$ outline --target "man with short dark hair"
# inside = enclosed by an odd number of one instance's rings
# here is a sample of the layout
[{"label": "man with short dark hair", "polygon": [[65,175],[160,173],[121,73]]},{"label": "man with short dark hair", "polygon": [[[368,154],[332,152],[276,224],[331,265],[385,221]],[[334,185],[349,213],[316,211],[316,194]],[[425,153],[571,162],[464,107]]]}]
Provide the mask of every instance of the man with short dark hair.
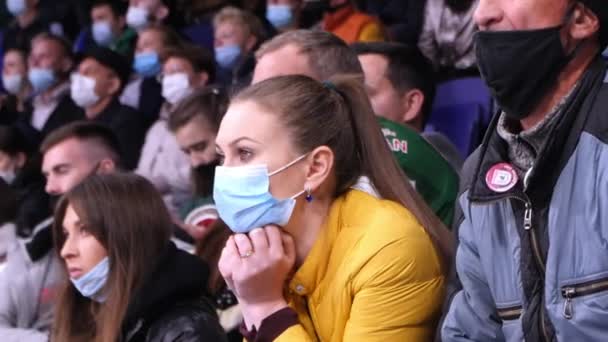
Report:
[{"label": "man with short dark hair", "polygon": [[84,118],[84,112],[74,104],[69,95],[69,76],[74,64],[70,46],[63,38],[47,33],[42,33],[34,38],[31,44],[31,49],[28,59],[29,68],[28,77],[35,96],[32,101],[33,111],[25,117],[31,125],[45,136],[55,129],[67,123]]},{"label": "man with short dark hair", "polygon": [[40,0],[6,0],[6,8],[13,17],[14,15],[14,20],[8,26],[3,35],[4,40],[2,45],[4,51],[14,48],[25,51],[29,50],[31,41],[39,34],[45,32],[52,32],[56,34],[63,34],[63,26],[57,22],[50,22],[48,16],[43,15],[39,4]]},{"label": "man with short dark hair", "polygon": [[406,125],[422,135],[428,141],[448,160],[455,170],[460,170],[462,163],[462,159],[456,147],[446,137],[439,133],[423,133],[427,121],[430,115],[435,94],[435,76],[432,65],[428,59],[416,48],[397,43],[381,42],[374,42],[370,43],[357,43],[350,46],[358,55],[364,71],[366,89],[375,113],[380,116],[397,123]]},{"label": "man with short dark hair", "polygon": [[[50,329],[53,321],[54,305],[59,287],[64,279],[62,264],[54,252],[51,228],[53,222],[52,217],[35,227],[31,238],[27,240],[19,240],[9,249],[6,268],[0,275],[0,332],[3,342],[38,341],[48,341]],[[87,121],[71,123],[52,132],[42,143],[43,164],[42,170],[47,179],[46,191],[51,195],[56,197],[65,193],[80,183],[88,176],[95,173],[113,172],[120,164],[119,149],[117,139],[107,127]]]},{"label": "man with short dark hair", "polygon": [[143,144],[146,132],[145,121],[140,113],[134,109],[120,103],[118,99],[130,75],[130,63],[125,57],[107,48],[96,47],[87,52],[78,67],[77,72],[72,75],[71,94],[73,101],[85,110],[86,118],[106,125],[111,128],[120,141],[124,153],[123,157],[125,169],[130,170],[135,168],[139,159],[141,148]]},{"label": "man with short dark hair", "polygon": [[606,62],[600,56],[608,44],[608,7],[605,0],[480,0],[474,16],[479,30],[475,38],[476,56],[480,71],[501,109],[494,118],[482,144],[466,162],[463,171],[463,192],[460,197],[457,224],[459,245],[456,255],[456,269],[461,288],[448,298],[448,309],[441,331],[442,341],[606,341],[608,314],[608,253],[608,78]]}]

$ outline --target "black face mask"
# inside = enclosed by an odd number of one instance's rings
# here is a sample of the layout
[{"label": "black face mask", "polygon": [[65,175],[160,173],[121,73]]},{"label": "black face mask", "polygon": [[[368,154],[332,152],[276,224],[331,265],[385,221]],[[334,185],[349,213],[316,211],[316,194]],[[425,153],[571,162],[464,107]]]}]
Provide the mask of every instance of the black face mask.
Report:
[{"label": "black face mask", "polygon": [[192,169],[192,179],[195,193],[197,196],[206,197],[213,195],[213,186],[216,166],[217,167],[219,164],[218,160],[207,164],[200,165]]},{"label": "black face mask", "polygon": [[567,55],[560,39],[560,30],[564,26],[545,29],[520,31],[481,31],[476,34],[475,39],[477,63],[482,76],[502,110],[511,118],[520,120],[529,116],[549,90],[555,84],[560,73],[573,57],[574,53]]}]

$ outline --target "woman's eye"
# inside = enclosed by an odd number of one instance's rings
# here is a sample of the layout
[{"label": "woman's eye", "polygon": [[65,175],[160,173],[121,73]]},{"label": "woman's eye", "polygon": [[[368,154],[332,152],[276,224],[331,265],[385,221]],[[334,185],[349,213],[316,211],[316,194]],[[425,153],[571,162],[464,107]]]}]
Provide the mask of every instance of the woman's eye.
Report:
[{"label": "woman's eye", "polygon": [[243,149],[239,149],[238,151],[240,160],[242,162],[247,162],[252,156],[253,155],[251,151]]}]

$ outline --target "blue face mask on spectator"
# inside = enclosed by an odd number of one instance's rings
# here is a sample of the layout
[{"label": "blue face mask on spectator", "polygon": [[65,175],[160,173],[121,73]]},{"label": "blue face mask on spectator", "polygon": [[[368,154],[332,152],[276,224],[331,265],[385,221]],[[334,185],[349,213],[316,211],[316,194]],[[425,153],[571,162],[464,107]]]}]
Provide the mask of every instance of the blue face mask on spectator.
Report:
[{"label": "blue face mask on spectator", "polygon": [[233,45],[228,45],[220,47],[215,47],[215,57],[217,62],[222,68],[227,69],[231,69],[234,67],[242,53],[240,46],[235,44],[231,44]]},{"label": "blue face mask on spectator", "polygon": [[144,77],[154,77],[160,72],[162,67],[158,53],[154,52],[145,52],[136,54],[134,61],[133,68],[136,73]]},{"label": "blue face mask on spectator", "polygon": [[106,301],[106,294],[101,292],[106,283],[109,272],[109,261],[108,257],[106,257],[101,261],[91,270],[77,279],[70,279],[72,283],[83,296],[101,303]]},{"label": "blue face mask on spectator", "polygon": [[26,4],[25,0],[7,0],[6,3],[7,8],[10,13],[14,16],[18,16],[22,14],[26,11]]},{"label": "blue face mask on spectator", "polygon": [[104,47],[108,47],[113,41],[114,37],[110,23],[106,21],[100,21],[94,23],[92,27],[93,38],[97,44]]},{"label": "blue face mask on spectator", "polygon": [[269,22],[277,29],[282,29],[291,25],[293,21],[293,12],[292,8],[288,5],[268,5],[267,9],[266,16]]},{"label": "blue face mask on spectator", "polygon": [[28,78],[32,86],[35,93],[39,93],[43,92],[47,90],[56,83],[56,77],[54,72],[52,69],[44,68],[32,68],[28,73]]},{"label": "blue face mask on spectator", "polygon": [[266,165],[231,167],[217,166],[215,173],[213,197],[220,217],[234,233],[247,233],[256,228],[261,228],[266,225],[273,224],[283,226],[287,224],[291,216],[296,203],[296,198],[305,192],[305,190],[287,199],[277,199],[269,192],[270,182],[270,177],[283,171],[305,158],[308,154],[305,154],[270,174]]}]

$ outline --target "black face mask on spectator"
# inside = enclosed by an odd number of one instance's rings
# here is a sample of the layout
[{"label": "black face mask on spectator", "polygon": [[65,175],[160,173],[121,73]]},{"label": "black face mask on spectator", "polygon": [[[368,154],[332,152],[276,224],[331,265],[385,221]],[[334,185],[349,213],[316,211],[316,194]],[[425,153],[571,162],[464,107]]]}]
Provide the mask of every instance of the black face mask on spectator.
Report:
[{"label": "black face mask on spectator", "polygon": [[[475,35],[476,54],[479,70],[499,105],[506,115],[515,120],[521,120],[528,117],[546,94],[551,86],[555,84],[560,73],[578,52],[578,46],[569,54],[565,52],[561,41],[560,32],[565,25],[563,24],[556,27],[533,30],[503,31],[480,31]],[[567,13],[565,22],[570,21],[572,10]]]},{"label": "black face mask on spectator", "polygon": [[215,168],[219,165],[219,161],[216,160],[208,164],[203,164],[193,168],[192,173],[192,178],[194,185],[195,194],[198,196],[205,197],[211,196],[213,192],[213,184],[215,176]]}]

